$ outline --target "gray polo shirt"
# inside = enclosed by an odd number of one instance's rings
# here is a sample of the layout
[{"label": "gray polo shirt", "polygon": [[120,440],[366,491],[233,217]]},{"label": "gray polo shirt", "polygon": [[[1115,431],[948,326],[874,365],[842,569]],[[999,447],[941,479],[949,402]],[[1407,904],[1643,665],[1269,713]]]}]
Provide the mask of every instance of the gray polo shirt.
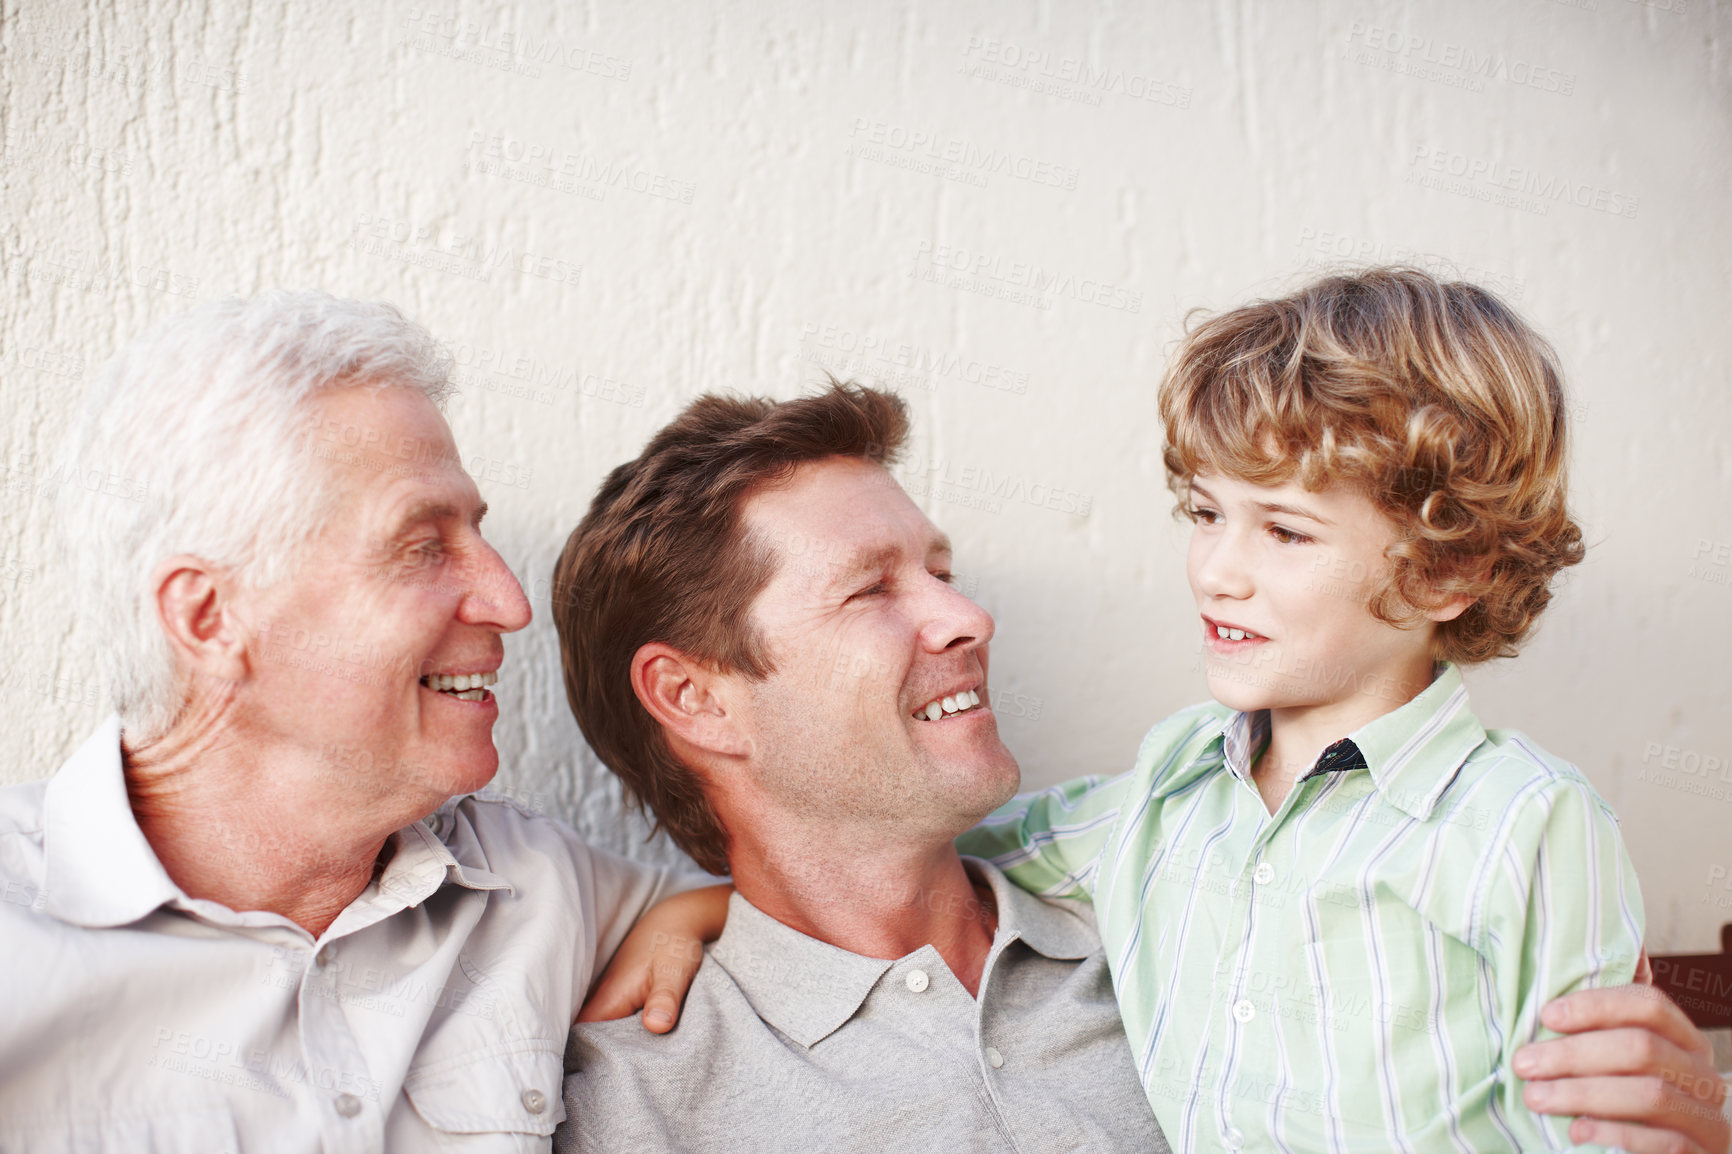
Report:
[{"label": "gray polo shirt", "polygon": [[554,1137],[557,1151],[995,1151],[1168,1150],[1147,1103],[1122,1029],[1105,958],[1087,908],[1046,903],[1013,887],[990,864],[966,858],[972,874],[990,883],[1000,916],[976,1002],[930,944],[894,962],[853,954],[801,934],[734,895],[727,926],[696,978],[675,1031],[663,1037],[647,1033],[636,1018],[578,1025],[572,1033],[564,1091],[568,1119]]}]

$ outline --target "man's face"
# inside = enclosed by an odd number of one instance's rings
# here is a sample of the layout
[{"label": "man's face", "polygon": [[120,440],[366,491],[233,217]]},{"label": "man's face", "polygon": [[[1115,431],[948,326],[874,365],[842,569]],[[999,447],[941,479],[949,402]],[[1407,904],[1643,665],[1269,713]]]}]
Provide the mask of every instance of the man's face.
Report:
[{"label": "man's face", "polygon": [[[499,711],[490,686],[503,657],[502,635],[528,624],[530,609],[515,577],[478,532],[485,505],[458,460],[449,428],[434,406],[415,389],[344,388],[320,399],[306,445],[308,470],[329,469],[340,494],[332,515],[287,580],[249,596],[242,611],[254,632],[248,677],[240,687],[234,716],[260,748],[293,748],[315,766],[327,801],[429,812],[450,796],[480,788],[492,778],[499,763],[491,732]],[[465,691],[449,682],[458,675],[477,684]]]},{"label": "man's face", "polygon": [[1431,624],[1404,630],[1375,619],[1367,602],[1391,570],[1386,551],[1397,539],[1395,527],[1363,493],[1338,486],[1314,493],[1293,482],[1268,487],[1217,474],[1199,474],[1191,484],[1190,505],[1195,521],[1186,570],[1200,614],[1210,691],[1218,701],[1238,710],[1340,708],[1356,714],[1389,712],[1429,681]]},{"label": "man's face", "polygon": [[789,483],[757,493],[745,505],[744,525],[776,557],[777,571],[749,609],[776,669],[763,681],[742,680],[759,787],[794,809],[890,826],[913,839],[955,836],[1014,793],[1019,779],[1018,765],[999,739],[987,684],[988,644],[994,628],[991,616],[950,585],[950,545],[880,465],[838,457],[800,466]]}]

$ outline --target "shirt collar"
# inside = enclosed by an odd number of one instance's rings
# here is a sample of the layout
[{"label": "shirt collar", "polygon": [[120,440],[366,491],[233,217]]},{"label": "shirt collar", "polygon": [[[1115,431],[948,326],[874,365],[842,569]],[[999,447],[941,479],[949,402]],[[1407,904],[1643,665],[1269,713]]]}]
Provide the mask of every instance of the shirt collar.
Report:
[{"label": "shirt collar", "polygon": [[[215,903],[189,898],[169,876],[138,825],[130,806],[121,753],[121,725],[117,716],[109,718],[61,767],[44,789],[45,900],[47,913],[65,922],[90,928],[114,927],[138,921],[166,903],[203,913],[216,911]],[[392,834],[390,858],[375,884],[379,893],[407,905],[416,904],[448,881],[474,889],[511,889],[508,882],[485,869],[486,860],[470,822],[456,814],[456,798],[440,811],[452,842],[450,849],[425,823],[417,822]]]},{"label": "shirt collar", "polygon": [[157,858],[132,814],[122,767],[119,718],[111,716],[61,767],[44,789],[44,839],[46,912],[68,923],[95,929],[134,923],[167,902],[183,896]]},{"label": "shirt collar", "polygon": [[[1444,661],[1428,687],[1404,705],[1376,719],[1329,747],[1308,775],[1368,768],[1374,785],[1389,803],[1418,820],[1426,820],[1466,757],[1485,740],[1485,732],[1469,708],[1466,688],[1457,667]],[[1233,774],[1250,783],[1250,765],[1268,741],[1269,719],[1268,710],[1234,714],[1226,723],[1223,736],[1224,757]]]},{"label": "shirt collar", "polygon": [[[802,933],[765,914],[736,892],[730,899],[729,915],[723,934],[710,949],[711,958],[725,969],[761,1019],[802,1046],[810,1047],[836,1031],[857,1013],[880,979],[898,960],[860,956]],[[1085,916],[1064,906],[1050,905],[1010,884],[1000,871],[980,859],[966,858],[965,863],[973,876],[988,882],[997,905],[998,928],[993,951],[996,957],[1012,940],[1020,940],[1039,953],[1057,959],[1082,959],[1098,948],[1098,939]]]}]

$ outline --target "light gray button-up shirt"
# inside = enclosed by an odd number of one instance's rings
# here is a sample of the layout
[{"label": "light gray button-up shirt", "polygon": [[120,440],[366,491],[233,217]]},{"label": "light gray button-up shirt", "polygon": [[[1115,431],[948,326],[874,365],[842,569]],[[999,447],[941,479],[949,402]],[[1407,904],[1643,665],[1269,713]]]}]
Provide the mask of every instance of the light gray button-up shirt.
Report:
[{"label": "light gray button-up shirt", "polygon": [[849,953],[790,929],[735,894],[725,934],[710,949],[674,1032],[657,1038],[632,1019],[579,1025],[572,1033],[574,1072],[564,1082],[568,1121],[554,1137],[557,1151],[947,1151],[1167,1151],[1166,1144],[1148,1106],[1126,1042],[1100,942],[1085,908],[1045,903],[1011,886],[996,868],[967,858],[971,872],[990,883],[999,911],[996,937],[974,1000],[930,945],[892,962]]},{"label": "light gray button-up shirt", "polygon": [[501,800],[465,797],[393,835],[374,880],[318,940],[280,914],[238,911],[186,895],[168,876],[132,816],[121,766],[118,722],[111,719],[51,778],[0,791],[0,1154],[108,1151],[204,1154],[238,1151],[544,1151],[563,1110],[560,1086],[568,1030],[599,960],[609,957],[640,911],[666,894],[708,880],[640,866],[583,846],[572,829]]}]

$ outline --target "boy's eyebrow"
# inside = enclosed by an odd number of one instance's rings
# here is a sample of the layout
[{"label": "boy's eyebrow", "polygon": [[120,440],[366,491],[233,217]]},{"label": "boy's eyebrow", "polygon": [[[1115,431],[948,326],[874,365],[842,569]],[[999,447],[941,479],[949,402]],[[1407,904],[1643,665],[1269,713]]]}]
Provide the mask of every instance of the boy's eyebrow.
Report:
[{"label": "boy's eyebrow", "polygon": [[[1303,507],[1275,502],[1257,502],[1256,507],[1267,512],[1298,516],[1306,518],[1325,526],[1331,526],[1332,522]],[[1204,499],[1220,503],[1207,489],[1193,482],[1189,487],[1192,494],[1201,495]]]}]

